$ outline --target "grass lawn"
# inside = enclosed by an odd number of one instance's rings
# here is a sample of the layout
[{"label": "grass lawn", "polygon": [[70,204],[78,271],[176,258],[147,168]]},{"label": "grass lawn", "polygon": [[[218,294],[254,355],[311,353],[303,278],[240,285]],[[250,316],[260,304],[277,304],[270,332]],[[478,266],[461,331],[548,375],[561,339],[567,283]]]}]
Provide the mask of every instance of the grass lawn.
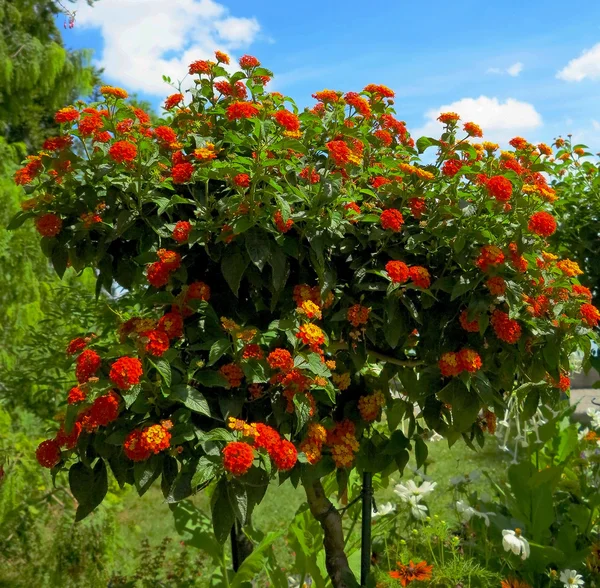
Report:
[{"label": "grass lawn", "polygon": [[[426,474],[439,484],[428,502],[436,514],[445,517],[452,517],[453,488],[449,479],[462,474],[487,470],[496,478],[503,475],[510,458],[500,452],[494,438],[488,438],[486,446],[475,453],[460,442],[450,449],[444,441],[429,444],[429,455],[425,468]],[[180,547],[180,539],[174,529],[171,513],[157,486],[140,498],[133,492],[126,493],[117,523],[122,537],[123,548],[117,558],[116,564],[119,573],[132,573],[136,564],[133,557],[143,538],[147,538],[156,547],[166,535],[173,539],[168,551],[175,553]],[[274,483],[268,491],[266,497],[253,513],[253,523],[256,528],[266,532],[287,529],[300,505],[305,501],[303,488],[295,489],[288,481],[280,486]],[[377,490],[375,497],[377,503],[391,501],[397,503],[398,498],[393,491],[394,484],[415,477],[410,467],[415,465],[412,459],[402,478],[395,476],[391,479],[388,488]],[[290,565],[294,559],[283,537],[275,546],[278,559],[283,565]],[[192,499],[197,506],[209,514],[209,500],[203,493]],[[472,487],[483,490],[487,482],[483,476]],[[354,529],[353,536],[361,531],[359,523]]]}]

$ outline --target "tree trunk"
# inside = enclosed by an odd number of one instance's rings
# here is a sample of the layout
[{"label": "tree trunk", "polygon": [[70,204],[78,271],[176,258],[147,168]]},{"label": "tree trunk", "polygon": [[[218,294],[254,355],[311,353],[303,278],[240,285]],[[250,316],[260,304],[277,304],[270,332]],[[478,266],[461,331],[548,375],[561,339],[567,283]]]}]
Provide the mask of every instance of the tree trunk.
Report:
[{"label": "tree trunk", "polygon": [[324,533],[324,542],[326,568],[334,588],[350,588],[358,584],[349,566],[347,557],[344,551],[344,540],[341,515],[326,496],[320,480],[315,480],[304,485],[308,503],[311,513],[321,525]]}]

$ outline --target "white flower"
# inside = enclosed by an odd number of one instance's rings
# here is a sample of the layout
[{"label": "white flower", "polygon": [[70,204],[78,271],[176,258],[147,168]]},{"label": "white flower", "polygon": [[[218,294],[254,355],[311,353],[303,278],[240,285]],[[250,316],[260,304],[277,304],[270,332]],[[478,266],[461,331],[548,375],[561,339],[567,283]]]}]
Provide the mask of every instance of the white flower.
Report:
[{"label": "white flower", "polygon": [[455,486],[462,484],[469,484],[469,483],[477,480],[482,474],[478,471],[473,471],[473,472],[450,478],[450,483]]},{"label": "white flower", "polygon": [[429,439],[430,442],[438,442],[443,440],[443,436],[436,432],[434,432]]},{"label": "white flower", "polygon": [[567,569],[562,571],[560,577],[560,581],[564,583],[565,588],[569,588],[573,586],[579,587],[584,585],[583,577],[574,570]]},{"label": "white flower", "polygon": [[456,507],[459,514],[462,522],[465,523],[469,522],[473,516],[481,517],[484,521],[485,525],[489,527],[490,523],[489,519],[489,515],[494,515],[494,513],[485,513],[477,510],[466,503],[462,501],[456,501]]},{"label": "white flower", "polygon": [[385,516],[393,512],[395,512],[396,508],[394,504],[390,502],[386,502],[388,503],[379,504],[376,511],[372,513],[372,518],[375,518],[379,516]]},{"label": "white flower", "polygon": [[419,520],[422,520],[426,518],[428,514],[428,508],[424,505],[419,503],[421,496],[411,496],[408,501],[408,503],[411,507],[411,513],[413,517]]},{"label": "white flower", "polygon": [[426,481],[419,486],[412,479],[403,484],[397,484],[394,488],[394,492],[405,502],[409,502],[412,497],[415,497],[418,501],[425,496],[433,491],[438,483]]},{"label": "white flower", "polygon": [[502,533],[503,537],[502,542],[505,551],[511,551],[516,555],[521,555],[521,557],[524,561],[530,554],[530,547],[528,542],[521,534],[520,528],[513,530],[503,530]]},{"label": "white flower", "polygon": [[578,439],[579,441],[583,440],[585,436],[589,433],[589,428],[587,427],[585,427],[578,432]]},{"label": "white flower", "polygon": [[588,408],[587,410],[587,414],[591,419],[591,424],[594,429],[596,429],[600,428],[600,412],[596,409],[592,408]]}]

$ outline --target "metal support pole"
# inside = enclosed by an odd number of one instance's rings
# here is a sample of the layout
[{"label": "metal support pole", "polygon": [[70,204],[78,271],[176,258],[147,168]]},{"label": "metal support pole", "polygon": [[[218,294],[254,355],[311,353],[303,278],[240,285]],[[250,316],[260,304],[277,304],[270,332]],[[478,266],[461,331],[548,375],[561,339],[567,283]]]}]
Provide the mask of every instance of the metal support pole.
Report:
[{"label": "metal support pole", "polygon": [[373,494],[372,481],[372,472],[363,472],[362,500],[362,517],[361,540],[361,587],[366,587],[370,569],[372,552],[371,547],[371,531],[372,509]]},{"label": "metal support pole", "polygon": [[236,574],[240,566],[239,549],[238,543],[237,539],[236,528],[237,523],[235,521],[231,529],[231,543],[232,557],[233,569]]}]

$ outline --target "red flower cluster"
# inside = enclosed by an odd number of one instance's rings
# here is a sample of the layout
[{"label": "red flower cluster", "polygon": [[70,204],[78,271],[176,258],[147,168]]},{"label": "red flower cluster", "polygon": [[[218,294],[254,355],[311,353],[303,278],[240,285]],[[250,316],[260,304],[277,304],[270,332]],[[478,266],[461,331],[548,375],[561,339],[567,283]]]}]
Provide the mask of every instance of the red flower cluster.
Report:
[{"label": "red flower cluster", "polygon": [[294,223],[292,219],[288,217],[288,220],[284,222],[282,213],[279,209],[274,215],[273,220],[278,230],[283,233],[287,233],[292,227]]},{"label": "red flower cluster", "polygon": [[72,122],[79,118],[79,113],[76,109],[71,107],[66,107],[68,108],[63,108],[56,112],[54,119],[59,124],[63,123]]},{"label": "red flower cluster", "polygon": [[344,99],[348,105],[354,107],[356,111],[366,118],[371,116],[371,108],[368,101],[355,92],[348,92],[344,95]]},{"label": "red flower cluster", "polygon": [[480,126],[472,122],[468,122],[463,125],[463,128],[470,136],[479,138],[483,137],[483,132]]},{"label": "red flower cluster", "polygon": [[356,304],[348,308],[347,315],[347,319],[354,327],[358,327],[368,322],[370,312],[370,308],[363,306],[359,304]]},{"label": "red flower cluster", "polygon": [[246,188],[250,186],[250,184],[251,180],[249,175],[244,173],[241,173],[236,175],[233,179],[234,184],[239,187]]},{"label": "red flower cluster", "polygon": [[165,126],[158,126],[154,131],[157,138],[164,144],[169,145],[177,141],[177,136],[175,132],[171,127]]},{"label": "red flower cluster", "polygon": [[226,112],[227,116],[230,121],[235,120],[250,118],[259,114],[259,110],[257,106],[250,102],[241,102],[235,102],[229,105]]},{"label": "red flower cluster", "polygon": [[198,60],[193,62],[189,66],[189,71],[188,69],[190,75],[199,74],[210,74],[212,70],[214,63],[209,61],[203,60]]},{"label": "red flower cluster", "polygon": [[229,388],[235,388],[241,386],[244,377],[244,373],[242,369],[237,365],[232,363],[221,366],[220,371],[221,375],[227,380]]},{"label": "red flower cluster", "polygon": [[409,269],[409,276],[415,285],[421,288],[425,289],[429,288],[431,282],[431,278],[429,272],[426,268],[419,266],[411,266]]},{"label": "red flower cluster", "polygon": [[498,176],[493,176],[486,181],[486,186],[488,193],[498,201],[503,202],[510,200],[512,193],[512,185],[510,181],[503,176],[497,175]]},{"label": "red flower cluster", "polygon": [[81,402],[85,400],[87,396],[86,392],[78,386],[73,386],[75,387],[71,388],[68,394],[67,401],[68,404],[75,404]]},{"label": "red flower cluster", "polygon": [[242,69],[249,69],[260,66],[260,61],[256,57],[248,55],[243,55],[239,60],[239,64]]},{"label": "red flower cluster", "polygon": [[289,351],[281,348],[277,348],[270,353],[267,358],[267,362],[272,369],[279,369],[283,371],[288,371],[294,368],[294,361]]},{"label": "red flower cluster", "polygon": [[484,272],[488,270],[490,266],[502,264],[504,262],[505,258],[504,254],[500,248],[494,245],[486,245],[481,248],[480,254],[475,263],[476,266],[480,268]]},{"label": "red flower cluster", "polygon": [[101,426],[106,426],[118,418],[120,398],[113,390],[107,394],[96,398],[91,407],[87,409],[79,415],[78,420],[85,431],[92,432]]},{"label": "red flower cluster", "polygon": [[112,364],[109,377],[119,389],[128,390],[132,386],[138,384],[143,373],[142,364],[139,359],[125,356],[118,359]]},{"label": "red flower cluster", "polygon": [[194,300],[209,301],[211,296],[211,289],[206,283],[199,281],[190,284],[186,292],[185,298]]},{"label": "red flower cluster", "polygon": [[391,180],[382,176],[375,176],[375,177],[371,179],[371,185],[372,185],[374,189],[378,189],[383,186],[389,184],[393,183],[392,182]]},{"label": "red flower cluster", "polygon": [[557,225],[556,221],[552,215],[544,211],[540,211],[533,214],[530,218],[528,225],[529,230],[543,237],[547,237],[551,235],[556,231]]},{"label": "red flower cluster", "polygon": [[43,441],[39,444],[36,450],[36,459],[41,466],[47,468],[52,468],[60,462],[61,458],[60,446],[57,441],[53,439]]},{"label": "red flower cluster", "polygon": [[408,204],[412,214],[416,219],[420,219],[426,210],[426,202],[424,198],[420,197],[414,197],[409,199]]},{"label": "red flower cluster", "polygon": [[176,252],[163,249],[158,249],[157,254],[160,261],[158,261],[148,265],[147,270],[147,278],[149,283],[156,288],[159,288],[167,284],[171,273],[179,268],[181,263],[181,256]]},{"label": "red flower cluster", "polygon": [[171,175],[174,184],[182,184],[188,182],[191,178],[194,172],[194,168],[192,163],[186,162],[182,162],[174,165],[171,169]]},{"label": "red flower cluster", "polygon": [[299,177],[305,180],[310,182],[312,184],[317,184],[320,180],[320,175],[313,168],[305,167],[299,172]]},{"label": "red flower cluster", "polygon": [[191,223],[187,221],[178,221],[174,227],[172,235],[174,240],[181,244],[187,242],[189,238],[190,233],[192,229]]},{"label": "red flower cluster", "polygon": [[521,328],[518,322],[514,319],[510,319],[508,314],[497,309],[492,314],[490,321],[495,332],[498,338],[510,344],[515,344],[519,339],[521,335]]},{"label": "red flower cluster", "polygon": [[159,321],[158,328],[166,333],[169,339],[180,338],[183,334],[183,318],[180,313],[171,311],[165,314]]},{"label": "red flower cluster", "polygon": [[36,218],[35,225],[38,232],[41,236],[51,238],[60,233],[62,226],[62,219],[53,213],[47,213]]},{"label": "red flower cluster", "polygon": [[456,159],[450,159],[445,161],[442,167],[442,173],[448,177],[452,177],[456,175],[464,165],[463,161]]},{"label": "red flower cluster", "polygon": [[109,149],[108,154],[115,162],[120,163],[133,161],[137,155],[137,149],[136,145],[128,141],[116,141]]},{"label": "red flower cluster", "polygon": [[81,353],[76,362],[76,377],[79,383],[85,383],[97,372],[101,364],[101,358],[94,350],[86,349]]},{"label": "red flower cluster", "polygon": [[147,352],[156,357],[161,357],[169,348],[169,337],[167,333],[160,329],[155,329],[140,333],[142,340],[146,340],[145,349]]},{"label": "red flower cluster", "polygon": [[44,141],[42,148],[46,151],[58,151],[63,149],[72,144],[72,137],[69,135],[65,135],[67,136],[50,137]]},{"label": "red flower cluster", "polygon": [[486,286],[490,291],[491,294],[495,296],[501,296],[505,294],[506,288],[506,284],[504,279],[500,276],[496,276],[491,278],[486,282]]},{"label": "red flower cluster", "polygon": [[391,134],[387,131],[383,129],[378,129],[380,130],[376,130],[373,134],[377,139],[379,139],[384,146],[388,147],[392,144],[393,138]]},{"label": "red flower cluster", "polygon": [[240,476],[246,473],[252,465],[254,458],[254,450],[250,444],[243,442],[229,442],[222,451],[223,457],[223,465],[225,470],[236,476]]},{"label": "red flower cluster", "polygon": [[391,208],[384,210],[381,214],[380,221],[381,225],[384,230],[391,230],[394,232],[398,232],[401,230],[404,220],[402,214],[396,209]]},{"label": "red flower cluster", "polygon": [[168,97],[165,101],[164,107],[166,110],[170,110],[183,101],[184,97],[182,93],[177,93]]},{"label": "red flower cluster", "polygon": [[386,271],[392,282],[397,283],[402,283],[406,282],[409,278],[409,268],[404,262],[400,261],[389,261],[385,267]]}]

